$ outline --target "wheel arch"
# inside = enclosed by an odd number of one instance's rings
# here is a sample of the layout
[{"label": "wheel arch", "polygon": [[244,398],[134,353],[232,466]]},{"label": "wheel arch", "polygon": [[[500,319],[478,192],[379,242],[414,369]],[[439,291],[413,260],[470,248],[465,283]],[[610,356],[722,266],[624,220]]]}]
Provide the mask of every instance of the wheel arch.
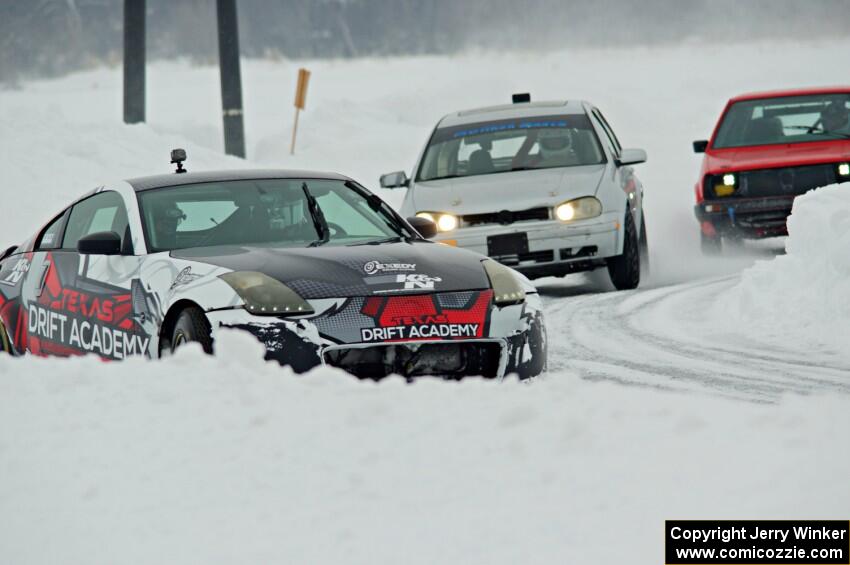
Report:
[{"label": "wheel arch", "polygon": [[170,346],[171,334],[180,315],[183,311],[189,308],[196,308],[205,313],[205,310],[196,302],[190,299],[182,298],[170,305],[166,313],[160,326],[159,334],[158,354],[161,358],[163,349]]}]

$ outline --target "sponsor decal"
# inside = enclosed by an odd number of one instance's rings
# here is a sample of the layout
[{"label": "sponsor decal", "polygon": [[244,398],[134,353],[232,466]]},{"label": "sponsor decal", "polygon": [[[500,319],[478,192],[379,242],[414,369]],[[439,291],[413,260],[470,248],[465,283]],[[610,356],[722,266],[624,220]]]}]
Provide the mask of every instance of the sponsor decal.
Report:
[{"label": "sponsor decal", "polygon": [[441,282],[442,278],[419,273],[406,274],[387,275],[365,279],[365,282],[369,285],[383,285],[392,286],[389,288],[377,289],[373,291],[375,294],[400,292],[414,290],[435,290],[435,283]]},{"label": "sponsor decal", "polygon": [[371,275],[388,272],[409,271],[414,271],[416,268],[416,264],[408,263],[382,263],[374,260],[366,263],[363,268],[366,274]]},{"label": "sponsor decal", "polygon": [[402,340],[464,338],[473,338],[479,335],[479,324],[469,323],[465,324],[426,324],[406,326],[398,326],[383,328],[361,328],[361,338],[363,342]]},{"label": "sponsor decal", "polygon": [[92,318],[60,312],[40,305],[32,304],[28,308],[28,331],[31,337],[35,337],[83,352],[94,353],[106,358],[121,359],[131,355],[146,353],[150,339],[126,331],[120,328],[107,326],[98,322],[99,316]]},{"label": "sponsor decal", "polygon": [[170,286],[169,290],[174,290],[176,287],[188,284],[201,277],[203,275],[192,273],[191,267],[187,267],[179,272]]},{"label": "sponsor decal", "polygon": [[[138,322],[133,310],[132,295],[124,289],[105,285],[100,289],[97,281],[85,280],[92,290],[83,291],[64,286],[60,273],[61,269],[49,254],[45,262],[45,275],[42,292],[38,295],[38,300],[31,302],[24,307],[22,328],[27,334],[26,347],[31,353],[38,355],[60,355],[65,356],[83,353],[93,353],[107,359],[122,359],[131,355],[146,355],[151,342],[151,336]],[[77,279],[76,285],[83,279]]]},{"label": "sponsor decal", "polygon": [[20,258],[11,269],[0,277],[0,283],[12,286],[17,285],[23,278],[30,268],[30,260],[26,258]]},{"label": "sponsor decal", "polygon": [[375,319],[376,327],[361,327],[360,332],[361,342],[370,342],[410,340],[442,340],[479,338],[484,336],[492,297],[492,291],[484,291],[471,295],[468,303],[458,308],[441,308],[435,295],[396,297],[374,297],[365,301],[360,313]]}]

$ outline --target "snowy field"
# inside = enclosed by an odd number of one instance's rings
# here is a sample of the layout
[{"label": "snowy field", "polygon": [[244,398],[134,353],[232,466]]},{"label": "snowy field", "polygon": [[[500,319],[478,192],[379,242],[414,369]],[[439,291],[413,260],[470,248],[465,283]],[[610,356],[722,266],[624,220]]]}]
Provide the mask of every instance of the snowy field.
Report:
[{"label": "snowy field", "polygon": [[[799,45],[771,44],[606,50],[297,63],[247,61],[243,64],[248,162],[222,156],[218,71],[179,62],[152,64],[148,78],[148,125],[126,126],[120,123],[120,69],[98,70],[0,92],[0,246],[14,244],[83,192],[107,180],[169,171],[168,150],[185,146],[190,170],[252,166],[311,168],[344,172],[374,188],[379,173],[410,168],[438,117],[453,110],[508,101],[512,92],[529,91],[534,98],[587,98],[603,109],[625,146],[644,147],[650,160],[637,171],[644,183],[654,275],[639,292],[612,293],[597,274],[542,280],[551,342],[549,375],[530,384],[478,380],[362,383],[330,369],[300,377],[262,361],[259,349],[239,333],[223,338],[215,360],[188,349],[166,362],[16,359],[0,358],[0,563],[212,563],[255,562],[328,563],[662,563],[664,518],[848,518],[850,463],[845,432],[850,426],[850,353],[846,350],[850,228],[848,184],[805,196],[796,202],[786,256],[782,239],[748,247],[736,257],[707,260],[699,255],[692,203],[699,158],[691,152],[691,140],[707,137],[727,98],[742,91],[834,83],[850,49],[850,41]],[[288,156],[294,77],[302,64],[314,72],[295,157]],[[401,201],[400,191],[381,191],[393,204]]]}]

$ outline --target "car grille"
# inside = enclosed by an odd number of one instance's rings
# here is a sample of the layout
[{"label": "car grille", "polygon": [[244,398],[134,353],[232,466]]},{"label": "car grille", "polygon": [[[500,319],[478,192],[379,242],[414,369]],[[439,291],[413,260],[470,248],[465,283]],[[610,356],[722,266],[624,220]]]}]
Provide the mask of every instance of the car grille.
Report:
[{"label": "car grille", "polygon": [[326,364],[340,368],[362,379],[379,380],[394,373],[409,378],[430,375],[456,380],[468,376],[481,376],[487,378],[497,377],[503,345],[499,342],[454,341],[452,342],[424,342],[395,344],[389,343],[363,347],[336,347],[325,351],[323,355]]},{"label": "car grille", "polygon": [[757,198],[775,196],[800,195],[810,190],[838,182],[837,169],[836,164],[827,164],[745,171],[737,174],[737,185],[735,191],[728,197],[717,197],[713,187],[717,184],[721,184],[721,176],[710,176],[706,178],[705,194],[709,198]]},{"label": "car grille", "polygon": [[508,225],[516,222],[540,220],[547,220],[551,218],[549,208],[545,207],[541,207],[520,211],[512,211],[506,210],[488,213],[463,215],[461,218],[462,226],[466,227],[470,227],[479,225],[494,224]]}]

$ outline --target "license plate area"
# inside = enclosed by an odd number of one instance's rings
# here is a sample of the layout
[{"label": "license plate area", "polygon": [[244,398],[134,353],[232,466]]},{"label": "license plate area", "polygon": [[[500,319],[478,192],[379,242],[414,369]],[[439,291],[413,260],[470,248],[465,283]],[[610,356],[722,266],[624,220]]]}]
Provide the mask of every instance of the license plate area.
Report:
[{"label": "license plate area", "polygon": [[527,254],[529,252],[527,232],[495,235],[487,238],[488,255],[492,257],[511,255]]}]

